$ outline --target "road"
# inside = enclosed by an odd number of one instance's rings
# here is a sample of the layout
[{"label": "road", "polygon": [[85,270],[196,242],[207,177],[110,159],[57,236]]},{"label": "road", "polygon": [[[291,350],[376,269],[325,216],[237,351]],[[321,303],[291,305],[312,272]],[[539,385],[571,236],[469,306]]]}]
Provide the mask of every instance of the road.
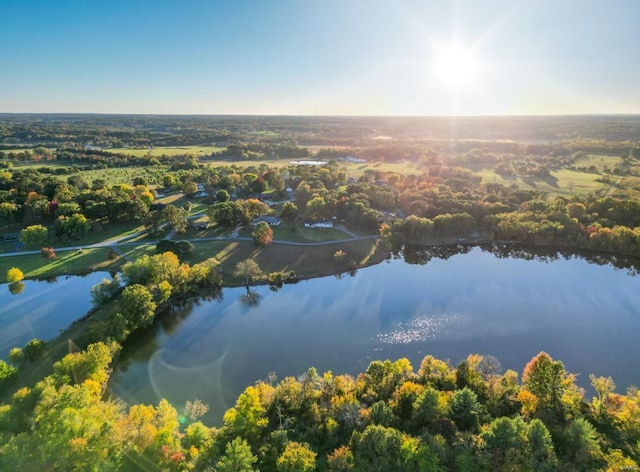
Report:
[{"label": "road", "polygon": [[[126,236],[122,238],[115,238],[91,244],[79,246],[73,246],[54,248],[56,252],[65,252],[84,249],[110,247],[120,253],[117,249],[122,246],[133,245],[156,245],[159,241],[140,241],[126,242],[132,238],[140,235],[145,231],[140,231]],[[377,239],[379,235],[357,236],[352,233],[347,231],[353,237],[337,240],[324,241],[316,242],[300,242],[277,240],[273,240],[271,244],[276,244],[296,246],[320,246],[336,244],[355,241]],[[197,238],[174,240],[175,241],[203,242],[210,241],[254,241],[249,237],[207,237],[203,238]],[[9,252],[0,254],[0,258],[21,255],[40,254],[41,250],[30,250],[26,251],[21,251]]]}]

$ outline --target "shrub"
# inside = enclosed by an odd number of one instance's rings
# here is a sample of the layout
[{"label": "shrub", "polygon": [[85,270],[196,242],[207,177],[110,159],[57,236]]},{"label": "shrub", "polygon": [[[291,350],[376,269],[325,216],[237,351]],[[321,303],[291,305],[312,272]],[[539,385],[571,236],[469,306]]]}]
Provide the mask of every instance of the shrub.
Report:
[{"label": "shrub", "polygon": [[56,255],[55,250],[51,247],[42,247],[41,250],[41,255],[44,259],[51,260],[55,259]]},{"label": "shrub", "polygon": [[15,283],[19,282],[23,280],[24,276],[23,272],[19,269],[15,267],[11,267],[7,272],[6,278],[9,283]]}]

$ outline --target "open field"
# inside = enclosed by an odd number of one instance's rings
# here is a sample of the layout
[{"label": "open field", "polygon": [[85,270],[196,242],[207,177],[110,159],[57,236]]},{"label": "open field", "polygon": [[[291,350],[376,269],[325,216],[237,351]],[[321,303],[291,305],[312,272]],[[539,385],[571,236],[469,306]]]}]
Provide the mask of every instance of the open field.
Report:
[{"label": "open field", "polygon": [[209,146],[191,146],[169,147],[154,147],[141,149],[125,148],[106,148],[103,150],[109,152],[117,154],[120,153],[130,155],[137,157],[151,156],[154,157],[166,155],[167,156],[171,156],[191,154],[198,155],[209,155],[215,152],[219,152],[225,148],[222,147],[211,145]]},{"label": "open field", "polygon": [[[226,282],[235,280],[233,273],[236,263],[249,258],[253,258],[265,273],[280,271],[284,272],[293,271],[301,278],[316,277],[349,270],[351,261],[359,266],[370,265],[384,260],[384,252],[378,250],[375,240],[360,241],[347,242],[323,246],[298,246],[282,245],[274,243],[264,248],[257,248],[252,242],[244,241],[226,241],[198,242],[194,243],[194,252],[189,261],[193,263],[206,261],[219,270]],[[334,259],[334,253],[340,249],[347,254],[343,261],[337,263]]]},{"label": "open field", "polygon": [[2,270],[0,270],[0,283],[6,283],[6,271],[12,267],[18,267],[24,274],[25,278],[45,278],[71,274],[79,274],[99,270],[117,270],[122,262],[121,257],[111,261],[107,261],[108,248],[92,248],[88,249],[60,252],[58,252],[56,259],[49,261],[42,258],[39,254],[29,255],[19,255],[7,257],[0,259]]}]

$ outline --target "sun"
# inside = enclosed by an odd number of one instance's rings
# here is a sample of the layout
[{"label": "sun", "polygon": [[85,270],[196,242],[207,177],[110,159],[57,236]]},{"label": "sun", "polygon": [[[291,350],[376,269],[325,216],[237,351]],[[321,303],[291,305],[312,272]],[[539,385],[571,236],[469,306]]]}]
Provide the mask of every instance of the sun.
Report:
[{"label": "sun", "polygon": [[435,52],[435,59],[432,66],[438,81],[443,86],[452,90],[460,90],[472,87],[478,83],[480,70],[480,62],[471,48],[467,48],[459,44],[440,45]]}]

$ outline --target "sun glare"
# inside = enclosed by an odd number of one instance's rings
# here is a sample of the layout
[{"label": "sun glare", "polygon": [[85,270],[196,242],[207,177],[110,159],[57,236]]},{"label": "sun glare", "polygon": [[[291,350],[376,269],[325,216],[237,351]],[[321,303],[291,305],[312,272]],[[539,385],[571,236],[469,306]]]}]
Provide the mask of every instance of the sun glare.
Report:
[{"label": "sun glare", "polygon": [[456,44],[439,47],[436,51],[435,60],[433,66],[435,74],[439,82],[448,88],[455,90],[477,85],[480,65],[472,50],[468,49]]}]

